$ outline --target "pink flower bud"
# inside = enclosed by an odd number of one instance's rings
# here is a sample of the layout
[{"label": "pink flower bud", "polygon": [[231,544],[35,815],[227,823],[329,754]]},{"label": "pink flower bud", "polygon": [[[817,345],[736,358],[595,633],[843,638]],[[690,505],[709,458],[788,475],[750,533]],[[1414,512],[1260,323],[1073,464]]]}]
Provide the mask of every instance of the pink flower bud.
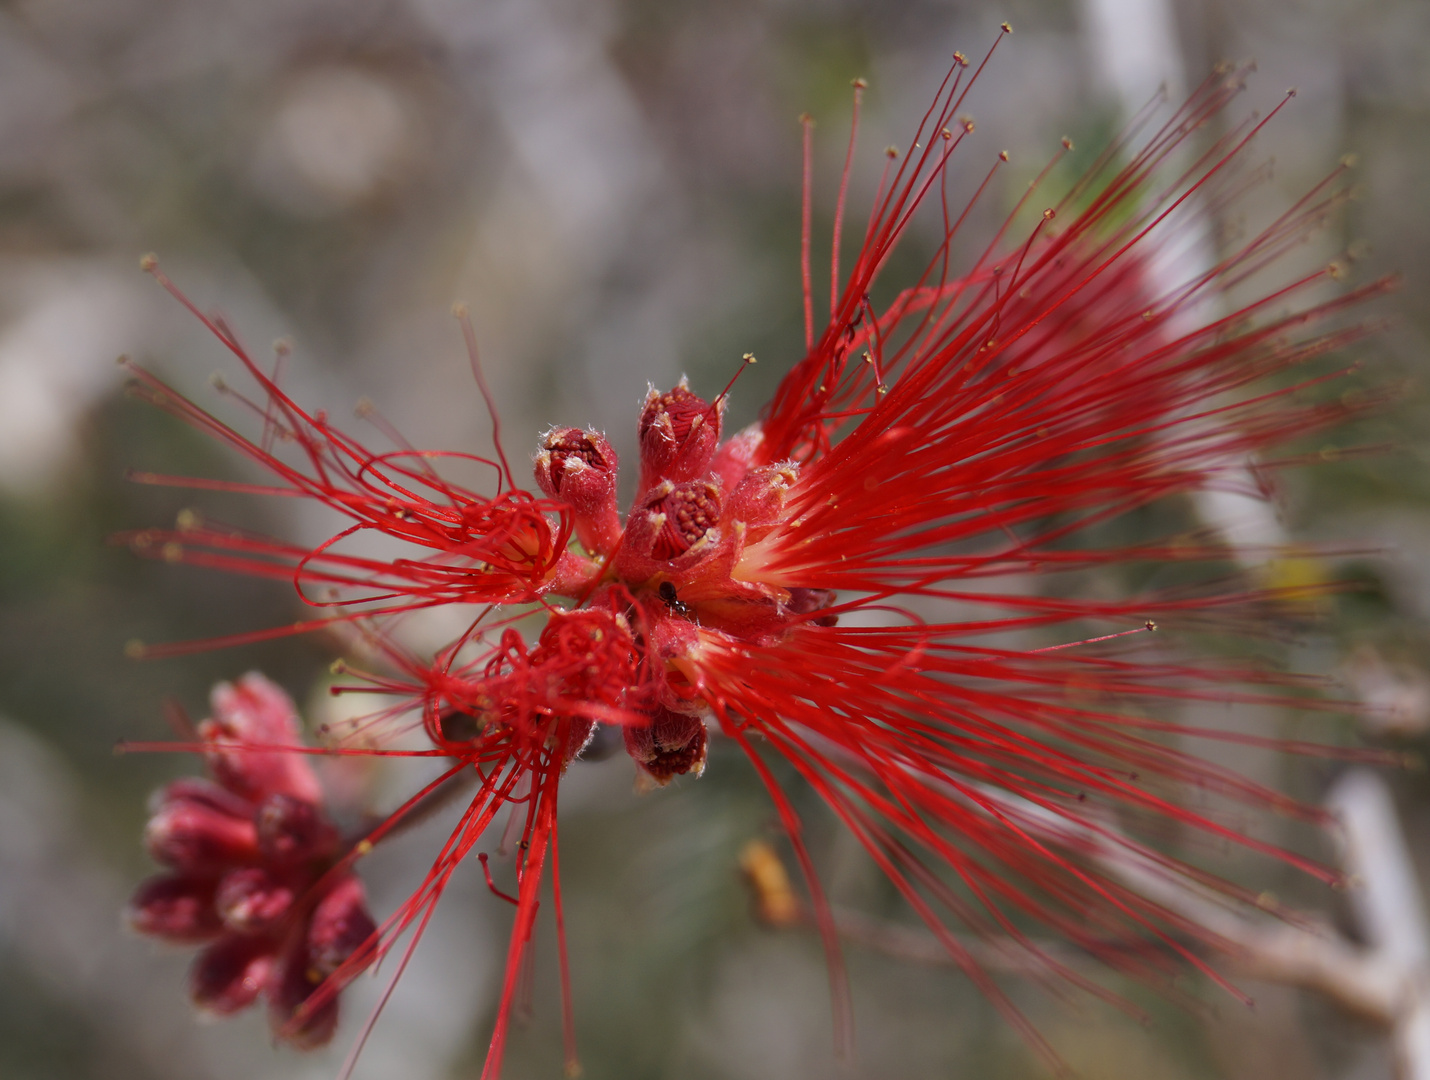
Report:
[{"label": "pink flower bud", "polygon": [[765,535],[778,524],[792,488],[799,476],[797,467],[792,462],[751,469],[729,498],[729,516],[746,524],[746,542],[754,542]]},{"label": "pink flower bud", "polygon": [[734,491],[750,469],[750,465],[764,440],[761,424],[756,423],[740,431],[718,447],[710,463],[710,469],[721,481],[726,491]]},{"label": "pink flower bud", "polygon": [[273,794],[263,801],[256,815],[257,842],[265,862],[281,864],[327,856],[336,848],[339,839],[336,831],[314,804],[283,794]]},{"label": "pink flower bud", "polygon": [[253,867],[232,871],[221,879],[212,903],[226,928],[240,934],[252,934],[272,929],[291,909],[295,894],[291,887],[275,879],[264,869]]},{"label": "pink flower bud", "polygon": [[138,932],[178,943],[195,943],[209,940],[218,934],[221,928],[220,918],[215,908],[215,879],[185,875],[165,875],[152,878],[141,884],[130,903],[127,914],[129,924]]},{"label": "pink flower bud", "polygon": [[307,943],[311,968],[325,976],[332,973],[374,935],[377,926],[366,908],[364,888],[359,878],[350,874],[340,880],[315,907],[308,930]]},{"label": "pink flower bud", "polygon": [[707,733],[700,717],[658,706],[646,726],[626,725],[624,729],[626,750],[637,764],[661,786],[668,784],[673,777],[692,771],[698,776],[703,772],[707,753]]},{"label": "pink flower bud", "polygon": [[272,941],[266,937],[229,934],[223,937],[200,953],[190,972],[190,991],[192,999],[199,1008],[218,1015],[230,1015],[251,1005],[270,979],[274,961]]},{"label": "pink flower bud", "polygon": [[244,818],[251,817],[253,810],[252,802],[232,793],[209,780],[197,777],[186,777],[172,781],[152,794],[149,803],[149,811],[151,815],[158,813],[166,803],[177,800],[201,802],[233,817]]},{"label": "pink flower bud", "polygon": [[265,751],[246,747],[301,748],[298,715],[291,699],[283,690],[256,671],[239,678],[237,684],[219,683],[211,693],[212,718],[200,725],[200,735],[210,746],[208,762],[216,778],[229,790],[258,802],[271,793],[283,793],[310,803],[321,803],[323,793],[311,768],[302,754],[283,749]]},{"label": "pink flower bud", "polygon": [[830,627],[838,624],[838,616],[816,614],[834,605],[838,595],[832,590],[796,587],[789,590],[789,598],[784,607],[789,614],[811,617],[807,620],[814,626]]},{"label": "pink flower bud", "polygon": [[258,856],[257,834],[251,815],[237,816],[201,795],[184,794],[177,797],[163,797],[157,810],[147,824],[145,831],[146,846],[155,860],[176,869],[192,873],[216,875],[234,866],[254,862]]},{"label": "pink flower bud", "polygon": [[564,501],[574,511],[577,537],[589,552],[603,554],[613,549],[621,534],[617,495],[617,456],[604,436],[597,432],[575,428],[556,428],[542,438],[542,448],[533,461],[536,483],[547,496]]},{"label": "pink flower bud", "polygon": [[720,408],[712,405],[689,390],[684,379],[666,394],[651,390],[648,394],[638,427],[641,462],[641,490],[646,490],[665,480],[677,482],[694,479],[705,473],[715,452],[720,433]]},{"label": "pink flower bud", "polygon": [[[335,888],[314,911],[307,937],[291,939],[279,957],[267,987],[270,1024],[277,1038],[299,1049],[308,1050],[322,1046],[331,1040],[339,1019],[339,996],[335,993],[310,1008],[310,1000],[326,978],[342,962],[331,963],[333,957],[356,932],[351,920],[353,894],[348,882],[356,883],[358,879],[349,877]],[[366,932],[357,941],[365,940],[373,925],[361,903],[361,885],[357,884],[358,909],[366,920]]]},{"label": "pink flower bud", "polygon": [[269,1023],[276,1037],[297,1049],[310,1050],[320,1048],[332,1040],[339,1020],[339,1000],[336,994],[315,1007],[304,1011],[302,1018],[295,1023],[295,1018],[321,983],[323,977],[307,963],[306,950],[301,948],[281,959],[268,985]]}]

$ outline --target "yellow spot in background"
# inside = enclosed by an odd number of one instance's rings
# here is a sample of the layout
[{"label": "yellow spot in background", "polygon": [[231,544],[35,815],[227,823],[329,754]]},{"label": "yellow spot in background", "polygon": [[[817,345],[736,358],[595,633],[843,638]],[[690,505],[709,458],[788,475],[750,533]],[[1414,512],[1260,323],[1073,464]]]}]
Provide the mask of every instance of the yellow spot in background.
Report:
[{"label": "yellow spot in background", "polygon": [[1293,607],[1309,609],[1307,613],[1316,614],[1323,610],[1328,602],[1327,586],[1330,580],[1324,559],[1307,556],[1286,556],[1271,559],[1265,565],[1263,572],[1265,585],[1276,601]]},{"label": "yellow spot in background", "polygon": [[743,848],[739,857],[739,866],[754,894],[756,914],[761,921],[773,927],[788,927],[802,922],[802,908],[783,863],[771,845],[763,840],[751,840]]}]

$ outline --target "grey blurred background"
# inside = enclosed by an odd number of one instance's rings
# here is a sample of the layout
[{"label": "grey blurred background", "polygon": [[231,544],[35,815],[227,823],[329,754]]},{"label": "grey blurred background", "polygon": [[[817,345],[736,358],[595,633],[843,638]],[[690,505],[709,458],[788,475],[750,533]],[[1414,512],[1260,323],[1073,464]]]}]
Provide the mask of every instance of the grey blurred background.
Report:
[{"label": "grey blurred background", "polygon": [[[124,658],[125,642],[189,639],[281,623],[297,611],[289,590],[136,559],[104,541],[113,531],[169,522],[184,507],[293,538],[323,539],[331,524],[293,507],[131,486],[125,468],[244,478],[243,466],[176,422],[127,399],[113,357],[127,352],[211,407],[210,373],[234,368],[217,343],[136,268],[150,249],[201,307],[221,309],[260,356],[280,334],[295,342],[286,383],[301,402],[345,416],[365,396],[416,443],[480,450],[490,432],[448,307],[469,301],[514,458],[550,423],[596,425],[629,451],[640,395],[685,373],[712,394],[747,350],[761,357],[736,390],[731,422],[749,421],[803,340],[798,288],[799,112],[816,116],[816,236],[827,236],[856,75],[870,80],[861,153],[851,184],[852,221],[866,213],[885,143],[904,144],[955,48],[980,57],[1007,18],[1015,28],[968,104],[979,125],[955,189],[1005,147],[1015,163],[972,227],[970,246],[1003,214],[1065,133],[1088,155],[1157,84],[1195,82],[1220,58],[1257,60],[1245,106],[1271,108],[1291,84],[1301,93],[1260,143],[1282,200],[1298,196],[1348,152],[1358,155],[1361,196],[1341,222],[1298,256],[1311,266],[1357,244],[1358,277],[1398,269],[1405,287],[1379,310],[1393,325],[1364,355],[1374,383],[1407,381],[1399,404],[1342,439],[1391,447],[1373,459],[1338,459],[1289,479],[1274,509],[1285,536],[1382,548],[1330,568],[1360,581],[1309,663],[1382,707],[1367,739],[1422,751],[1430,712],[1430,484],[1425,467],[1430,406],[1419,383],[1430,325],[1430,7],[1421,0],[1229,0],[1174,3],[933,0],[249,0],[5,0],[0,26],[0,1078],[214,1078],[333,1077],[349,1037],[383,985],[367,979],[351,994],[335,1050],[307,1057],[272,1048],[261,1015],[205,1025],[185,1005],[186,956],[121,930],[124,896],[150,871],[139,841],[147,792],[193,762],[110,753],[117,738],[162,737],[166,695],[203,716],[208,685],[257,666],[289,688],[318,723],[335,708],[322,690],[334,644],[306,639],[142,664]],[[1036,1055],[954,971],[852,948],[859,1059],[834,1061],[822,952],[809,934],[759,926],[736,866],[744,842],[772,834],[769,806],[749,770],[718,746],[705,777],[637,798],[625,759],[573,766],[563,791],[563,852],[580,1045],[590,1078],[1046,1076]],[[1200,1010],[1167,1005],[1125,986],[1152,1023],[1010,980],[1013,995],[1083,1077],[1376,1078],[1392,1075],[1390,1039],[1309,991],[1251,979],[1255,1012],[1188,977]],[[479,1075],[510,909],[485,891],[474,868],[453,886],[358,1068],[358,1077],[455,1078]],[[553,936],[542,929],[533,1018],[513,1035],[507,1077],[557,1077],[561,1068]],[[867,862],[811,808],[812,839],[836,899],[898,920],[899,908]],[[440,821],[371,858],[363,871],[380,915],[415,885],[442,832]],[[411,781],[396,770],[348,771],[328,778],[352,805],[392,805]],[[1430,836],[1430,786],[1423,771],[1391,779],[1412,852]],[[1318,800],[1336,769],[1321,765],[1280,780]],[[1355,932],[1334,896],[1285,888]]]}]

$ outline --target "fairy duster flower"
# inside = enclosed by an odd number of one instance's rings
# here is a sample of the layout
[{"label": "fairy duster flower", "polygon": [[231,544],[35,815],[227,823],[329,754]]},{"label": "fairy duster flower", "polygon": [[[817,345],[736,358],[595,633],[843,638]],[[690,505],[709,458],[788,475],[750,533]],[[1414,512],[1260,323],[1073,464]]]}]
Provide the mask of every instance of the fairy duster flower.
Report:
[{"label": "fairy duster flower", "polygon": [[[1128,646],[1159,624],[1253,632],[1258,612],[1296,596],[1245,580],[1153,595],[1077,595],[1076,572],[1165,561],[1213,564],[1227,556],[1216,539],[1154,535],[1129,546],[1109,539],[1104,524],[1180,494],[1247,484],[1246,463],[1288,440],[1338,423],[1367,399],[1318,392],[1335,374],[1295,372],[1366,333],[1353,310],[1385,282],[1321,298],[1337,266],[1282,280],[1234,312],[1218,310],[1225,290],[1266,271],[1345,201],[1340,171],[1208,267],[1172,284],[1148,271],[1155,250],[1240,193],[1248,144],[1267,119],[1230,124],[1193,154],[1187,145],[1240,91],[1240,72],[1218,69],[1159,129],[1114,143],[1057,202],[1038,207],[1045,169],[986,247],[965,251],[966,208],[950,208],[945,180],[976,128],[959,114],[977,73],[959,53],[903,156],[892,150],[853,265],[841,274],[841,236],[854,133],[838,195],[827,321],[817,326],[809,260],[808,194],[803,252],[806,342],[753,427],[724,431],[725,392],[652,389],[637,415],[636,497],[621,514],[617,455],[602,433],[564,426],[542,436],[532,464],[537,495],[525,491],[498,439],[494,456],[369,447],[291,399],[221,320],[205,317],[149,259],[145,265],[240,360],[259,389],[264,436],[252,440],[134,367],[139,392],[268,469],[269,485],[196,484],[318,499],[346,523],[315,550],[199,521],[124,537],[138,553],[291,581],[315,615],[298,625],[252,631],[240,642],[352,623],[372,657],[347,686],[391,695],[393,706],[356,724],[347,752],[383,753],[384,736],[419,727],[444,771],[389,819],[389,828],[462,776],[476,789],[421,886],[355,949],[346,935],[294,1019],[315,1024],[350,979],[428,918],[446,883],[504,807],[516,814],[519,886],[501,1001],[483,1077],[498,1075],[516,986],[549,864],[564,973],[557,807],[562,775],[600,725],[615,725],[648,787],[702,772],[712,737],[737,743],[766,785],[800,867],[827,953],[839,1030],[850,1023],[837,928],[780,776],[791,770],[821,796],[959,965],[1020,1024],[1016,1010],[951,925],[995,937],[1094,989],[1035,945],[1033,926],[1062,935],[1108,963],[1154,981],[1201,957],[1218,938],[1109,867],[1109,851],[1169,880],[1188,879],[1248,905],[1258,900],[1233,882],[1182,863],[1130,823],[1164,820],[1286,861],[1330,881],[1335,874],[1182,800],[1189,786],[1313,821],[1320,813],[1196,755],[1172,735],[1317,751],[1244,733],[1185,729],[1168,706],[1191,701],[1297,701],[1293,678],[1229,660],[1197,662]],[[228,806],[257,794],[228,785],[211,799],[176,790],[161,804],[156,853],[214,892],[174,906],[170,936],[189,940],[218,932],[223,911],[261,923],[281,901],[253,873],[268,870],[248,818]],[[467,631],[435,655],[415,656],[385,629],[391,616],[438,605],[464,605]],[[919,277],[877,303],[875,283],[922,210],[935,226],[934,254]],[[497,478],[488,492],[443,477],[444,456],[483,463]],[[348,541],[375,532],[407,546],[402,557],[378,557]],[[545,622],[532,641],[514,627],[535,611]],[[466,310],[457,310],[488,407]],[[991,154],[980,195],[1007,165]],[[214,642],[142,650],[170,654]],[[196,483],[142,473],[148,483]]]}]

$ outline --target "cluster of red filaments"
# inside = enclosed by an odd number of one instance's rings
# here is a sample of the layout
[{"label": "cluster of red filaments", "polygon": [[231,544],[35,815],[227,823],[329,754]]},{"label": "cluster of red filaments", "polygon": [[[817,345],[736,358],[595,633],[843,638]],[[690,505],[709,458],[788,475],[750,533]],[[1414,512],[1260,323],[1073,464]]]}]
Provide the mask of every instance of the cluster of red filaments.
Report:
[{"label": "cluster of red filaments", "polygon": [[[1166,499],[1211,489],[1246,495],[1281,443],[1331,426],[1372,402],[1321,390],[1343,372],[1295,373],[1367,333],[1342,313],[1389,287],[1384,281],[1320,300],[1334,265],[1287,278],[1236,312],[1222,312],[1222,293],[1262,272],[1335,214],[1347,197],[1340,169],[1278,218],[1233,242],[1209,265],[1157,271],[1159,255],[1201,237],[1204,207],[1223,209],[1262,173],[1237,169],[1265,120],[1229,124],[1194,158],[1181,151],[1241,90],[1238,73],[1220,69],[1144,139],[1119,141],[1041,215],[1029,201],[1071,145],[1065,141],[989,242],[955,266],[967,213],[949,207],[949,161],[975,131],[960,113],[977,73],[958,55],[902,158],[890,154],[854,263],[840,275],[840,234],[849,167],[840,181],[826,323],[817,333],[809,258],[809,129],[806,125],[805,352],[783,377],[759,424],[720,442],[724,394],[708,402],[683,385],[649,394],[640,417],[638,490],[623,520],[617,496],[617,456],[600,433],[567,427],[546,434],[534,462],[541,497],[521,491],[496,438],[496,459],[417,450],[364,410],[399,449],[378,453],[294,402],[221,320],[203,315],[151,263],[147,268],[204,322],[258,383],[263,437],[249,440],[136,367],[140,394],[246,454],[274,478],[266,486],[140,475],[146,481],[316,499],[345,519],[343,529],[315,550],[193,520],[124,537],[141,554],[290,581],[318,618],[228,639],[233,643],[337,626],[373,660],[355,689],[392,694],[394,708],[365,721],[368,736],[418,707],[431,748],[409,752],[363,738],[333,753],[421,754],[446,769],[365,838],[375,844],[465,779],[476,789],[418,889],[306,999],[298,1021],[328,1006],[347,982],[413,928],[412,948],[449,880],[507,809],[504,836],[518,852],[514,926],[484,1080],[496,1077],[548,863],[560,957],[565,958],[556,820],[560,778],[598,725],[618,725],[641,774],[657,785],[704,766],[708,723],[741,748],[766,786],[808,883],[809,909],[828,950],[838,1030],[849,1031],[837,926],[772,758],[799,775],[850,831],[948,953],[1014,1020],[1019,1012],[950,925],[970,927],[1095,990],[1037,947],[1032,928],[1053,932],[1140,978],[1164,982],[1222,941],[1138,882],[1186,880],[1248,906],[1259,896],[1162,851],[1166,822],[1333,879],[1334,874],[1204,807],[1202,793],[1316,821],[1319,813],[1182,747],[1199,739],[1318,753],[1316,746],[1188,724],[1180,709],[1201,703],[1307,707],[1300,680],[1249,662],[1179,661],[1169,652],[1066,647],[1192,623],[1255,636],[1253,613],[1289,599],[1284,589],[1217,578],[1229,548],[1207,533],[1121,540],[1104,525]],[[1094,590],[1033,587],[1033,576],[1172,563],[1208,565],[1205,588],[1125,596],[1112,575]],[[869,297],[921,205],[942,212],[933,258],[887,305]],[[434,657],[408,653],[390,631],[391,617],[442,605],[467,605],[469,629]],[[456,485],[434,467],[447,457],[492,470],[495,495]],[[347,541],[357,536],[402,548],[390,559]],[[1008,163],[994,155],[975,202]],[[484,395],[472,327],[458,312]]]}]

